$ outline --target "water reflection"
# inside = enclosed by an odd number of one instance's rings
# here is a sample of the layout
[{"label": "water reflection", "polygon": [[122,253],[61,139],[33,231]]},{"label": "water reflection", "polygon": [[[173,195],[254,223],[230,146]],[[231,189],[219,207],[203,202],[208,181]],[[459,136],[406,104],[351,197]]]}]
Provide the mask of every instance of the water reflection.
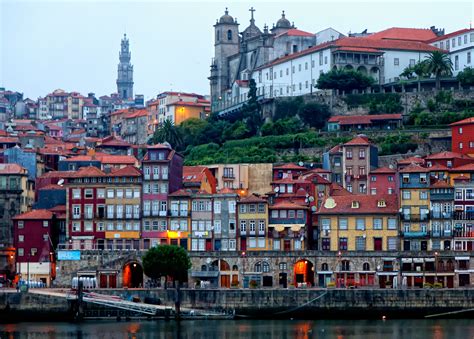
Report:
[{"label": "water reflection", "polygon": [[162,321],[104,322],[86,322],[81,324],[63,323],[24,323],[0,325],[0,339],[26,338],[31,339],[42,338],[108,338],[133,339],[138,338],[181,339],[233,339],[248,338],[309,339],[313,338],[334,339],[344,339],[348,338],[363,339],[387,338],[402,339],[411,338],[415,339],[474,338],[474,321],[468,319],[460,320],[352,320],[324,320],[316,321],[294,320],[274,320],[270,321],[256,320],[224,321],[184,321],[179,324],[173,321],[168,322]]}]

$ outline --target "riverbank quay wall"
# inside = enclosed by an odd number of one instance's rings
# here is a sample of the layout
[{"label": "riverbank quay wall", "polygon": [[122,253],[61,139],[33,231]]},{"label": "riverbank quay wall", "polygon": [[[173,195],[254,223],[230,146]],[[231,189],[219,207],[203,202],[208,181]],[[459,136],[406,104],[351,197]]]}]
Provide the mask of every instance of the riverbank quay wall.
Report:
[{"label": "riverbank quay wall", "polygon": [[[312,286],[326,286],[328,281],[337,282],[338,278],[347,286],[349,276],[353,276],[356,282],[360,282],[360,277],[364,276],[368,277],[373,276],[372,287],[383,287],[385,281],[390,281],[395,287],[394,278],[400,287],[406,279],[409,285],[415,278],[419,279],[418,287],[423,287],[425,282],[441,281],[445,287],[474,287],[474,252],[446,251],[438,253],[425,251],[421,252],[353,251],[346,252],[304,251],[283,252],[275,251],[262,251],[256,252],[248,251],[246,252],[223,253],[215,252],[189,252],[192,266],[188,274],[188,286],[192,287],[201,281],[208,281],[216,287],[230,287],[234,285],[241,287],[250,287],[250,281],[257,281],[260,286],[265,286],[264,281],[269,282],[266,287],[288,287],[297,285],[298,264],[304,262],[308,269],[304,277],[305,281],[310,281]],[[95,277],[99,283],[104,275],[113,275],[116,283],[114,287],[124,287],[123,279],[127,272],[126,266],[132,264],[142,265],[142,258],[146,251],[81,250],[79,260],[59,260],[57,264],[57,274],[54,287],[71,287],[72,278],[82,276]],[[143,276],[143,288],[147,281],[147,277]]]},{"label": "riverbank quay wall", "polygon": [[[363,319],[376,318],[420,318],[429,315],[472,309],[474,304],[474,289],[429,289],[405,290],[327,289],[288,289],[180,289],[181,308],[201,309],[230,312],[235,312],[237,318],[289,318],[293,317],[305,319],[322,318],[358,318]],[[28,293],[6,293],[0,291],[0,322],[11,321],[26,321],[39,320],[52,321],[73,320],[72,304],[64,298]],[[159,300],[162,305],[174,306],[177,293],[175,289],[106,289],[95,291],[104,294],[138,297],[142,300]],[[473,315],[473,311],[440,316],[465,318]]]}]

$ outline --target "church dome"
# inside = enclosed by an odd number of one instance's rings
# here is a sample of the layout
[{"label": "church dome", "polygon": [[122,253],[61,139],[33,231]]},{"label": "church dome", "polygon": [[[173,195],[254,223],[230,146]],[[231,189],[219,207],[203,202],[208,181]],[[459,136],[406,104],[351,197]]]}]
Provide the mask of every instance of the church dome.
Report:
[{"label": "church dome", "polygon": [[283,28],[288,29],[292,28],[290,21],[285,18],[285,14],[283,10],[282,12],[282,17],[278,20],[276,24],[276,28]]},{"label": "church dome", "polygon": [[234,21],[233,17],[228,14],[229,13],[226,7],[225,14],[219,19],[219,23],[224,24],[233,24],[234,22]]},{"label": "church dome", "polygon": [[252,23],[252,24],[247,27],[243,32],[242,35],[244,39],[248,39],[253,37],[261,35],[262,33],[258,27]]}]

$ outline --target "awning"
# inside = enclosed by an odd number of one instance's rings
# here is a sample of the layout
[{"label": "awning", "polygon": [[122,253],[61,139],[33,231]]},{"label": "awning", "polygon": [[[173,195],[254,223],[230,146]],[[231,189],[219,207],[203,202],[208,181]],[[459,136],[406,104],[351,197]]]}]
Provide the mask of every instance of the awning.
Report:
[{"label": "awning", "polygon": [[294,225],[293,225],[290,227],[291,231],[297,232],[301,230],[300,229],[303,227],[300,225],[296,224]]},{"label": "awning", "polygon": [[397,259],[394,257],[386,257],[381,259],[384,261],[392,261]]},{"label": "awning", "polygon": [[470,260],[470,257],[455,257],[455,260]]},{"label": "awning", "polygon": [[401,258],[402,263],[412,263],[413,261],[413,259],[411,258]]},{"label": "awning", "polygon": [[272,227],[279,232],[283,231],[285,228],[289,228],[293,231],[296,232],[305,227],[305,224],[269,224],[269,227]]},{"label": "awning", "polygon": [[413,258],[413,262],[416,263],[422,263],[424,262],[424,258]]},{"label": "awning", "polygon": [[435,258],[425,258],[425,260],[424,258],[425,262],[435,262]]}]

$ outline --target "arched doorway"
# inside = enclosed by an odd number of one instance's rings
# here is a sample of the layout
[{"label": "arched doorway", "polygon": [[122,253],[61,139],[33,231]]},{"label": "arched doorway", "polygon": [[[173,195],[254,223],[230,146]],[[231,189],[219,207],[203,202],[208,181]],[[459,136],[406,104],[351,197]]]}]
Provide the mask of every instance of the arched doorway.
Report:
[{"label": "arched doorway", "polygon": [[362,66],[359,66],[357,69],[357,71],[363,73],[365,75],[367,74],[367,70],[366,67]]},{"label": "arched doorway", "polygon": [[131,262],[127,264],[126,264],[123,269],[123,284],[122,282],[123,287],[134,288],[138,288],[143,287],[143,270],[142,265],[136,262]]},{"label": "arched doorway", "polygon": [[298,284],[305,284],[308,286],[314,286],[314,267],[312,263],[308,260],[306,259],[302,259],[298,261],[297,261],[294,266],[294,277],[295,287],[298,287]]}]

